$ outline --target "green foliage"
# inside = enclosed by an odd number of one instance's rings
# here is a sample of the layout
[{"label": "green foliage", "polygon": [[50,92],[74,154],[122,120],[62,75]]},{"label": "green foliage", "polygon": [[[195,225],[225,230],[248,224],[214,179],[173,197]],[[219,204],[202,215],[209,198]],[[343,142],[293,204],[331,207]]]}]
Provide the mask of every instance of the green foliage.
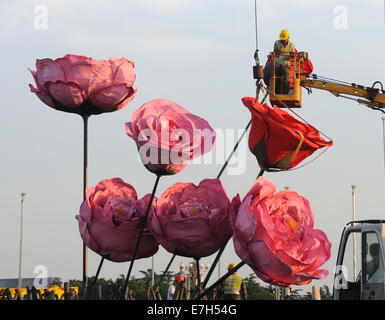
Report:
[{"label": "green foliage", "polygon": [[332,300],[332,293],[330,291],[329,287],[326,285],[324,285],[324,286],[320,288],[321,300]]},{"label": "green foliage", "polygon": [[244,279],[245,281],[246,286],[248,295],[248,300],[274,300],[275,298],[274,290],[271,286],[269,287],[264,287],[259,284],[256,280],[257,278],[255,274],[253,273]]},{"label": "green foliage", "polygon": [[[148,290],[152,276],[151,268],[144,271],[140,271],[143,275],[143,277],[139,278],[132,276],[128,283],[128,287],[134,299],[139,300],[146,300]],[[95,287],[100,285],[102,289],[102,298],[105,300],[117,299],[119,293],[124,285],[125,281],[125,277],[122,273],[115,281],[111,279],[107,280],[103,278],[97,279]],[[160,280],[159,291],[161,295],[164,300],[167,298],[167,294],[170,283],[175,276],[175,273],[168,271],[163,277],[161,282],[161,277],[163,273],[161,274],[154,273],[155,284],[158,284]],[[69,285],[72,286],[82,287],[82,281],[78,280],[69,280]],[[88,287],[92,289],[93,285],[94,277],[90,277],[88,280]],[[95,288],[94,292],[97,290]]]},{"label": "green foliage", "polygon": [[51,285],[62,286],[63,284],[61,280],[59,279],[54,279],[51,283]]}]

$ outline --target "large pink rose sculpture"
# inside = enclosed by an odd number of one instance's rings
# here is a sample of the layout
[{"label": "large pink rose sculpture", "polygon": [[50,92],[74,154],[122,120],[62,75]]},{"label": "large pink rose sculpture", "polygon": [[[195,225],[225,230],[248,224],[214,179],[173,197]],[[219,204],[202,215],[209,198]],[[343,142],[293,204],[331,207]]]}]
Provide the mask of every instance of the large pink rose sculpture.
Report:
[{"label": "large pink rose sculpture", "polygon": [[276,186],[263,177],[259,177],[241,203],[239,198],[232,201],[231,221],[233,228],[233,241],[235,250],[239,257],[248,264],[263,281],[276,285],[284,286],[309,284],[313,279],[322,279],[328,275],[328,271],[319,269],[331,256],[331,244],[323,231],[314,228],[314,218],[308,200],[292,191],[284,190],[274,194]]},{"label": "large pink rose sculpture", "polygon": [[98,60],[83,56],[69,54],[63,57],[54,60],[47,58],[36,61],[36,71],[30,70],[34,78],[37,88],[30,84],[31,91],[37,95],[42,102],[55,109],[62,111],[86,115],[98,114],[118,110],[127,105],[133,98],[136,91],[132,88],[136,78],[134,71],[134,63],[124,58],[119,58],[104,60]]},{"label": "large pink rose sculpture", "polygon": [[156,209],[152,221],[152,231],[155,237],[158,241],[167,251],[171,253],[189,257],[198,258],[208,256],[212,254],[222,247],[231,237],[232,232],[229,219],[229,214],[230,202],[226,193],[219,179],[205,179],[197,186],[191,183],[177,183],[165,190],[157,201]]},{"label": "large pink rose sculpture", "polygon": [[[105,258],[115,262],[122,262],[131,260],[146,210],[150,200],[149,194],[138,201],[136,192],[134,188],[119,178],[114,178],[101,181],[94,187],[87,189],[86,194],[86,199],[81,206],[79,215],[76,216],[78,223],[81,236],[85,244],[91,249]],[[148,227],[148,222],[143,233],[139,249],[136,255],[136,259],[145,258],[154,255],[157,251],[159,246]],[[151,220],[153,213],[154,204],[147,220]]]},{"label": "large pink rose sculpture", "polygon": [[210,151],[214,145],[215,139],[215,132],[211,127],[207,121],[191,113],[171,100],[165,99],[153,99],[144,104],[133,113],[131,122],[125,123],[126,134],[133,139],[137,145],[140,157],[143,163],[148,170],[158,175],[170,175],[178,173],[186,167],[189,161]]}]

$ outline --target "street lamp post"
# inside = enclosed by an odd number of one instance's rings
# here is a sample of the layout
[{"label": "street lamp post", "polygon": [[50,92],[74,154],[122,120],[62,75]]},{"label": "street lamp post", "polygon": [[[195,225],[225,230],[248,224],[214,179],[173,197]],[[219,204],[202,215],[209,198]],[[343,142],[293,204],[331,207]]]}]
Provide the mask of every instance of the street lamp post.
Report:
[{"label": "street lamp post", "polygon": [[384,145],[384,167],[385,165],[385,117],[382,117],[383,123],[383,131]]},{"label": "street lamp post", "polygon": [[25,192],[21,193],[21,215],[20,234],[20,241],[19,260],[19,271],[18,286],[19,292],[22,285],[22,278],[21,274],[22,262],[22,253],[23,227],[24,206],[24,198],[26,194]]},{"label": "street lamp post", "polygon": [[[352,195],[353,221],[357,220],[356,219],[356,185],[353,185],[351,186],[352,190]],[[354,279],[356,279],[356,240],[356,236],[354,232],[353,234],[353,265],[354,275]]]}]

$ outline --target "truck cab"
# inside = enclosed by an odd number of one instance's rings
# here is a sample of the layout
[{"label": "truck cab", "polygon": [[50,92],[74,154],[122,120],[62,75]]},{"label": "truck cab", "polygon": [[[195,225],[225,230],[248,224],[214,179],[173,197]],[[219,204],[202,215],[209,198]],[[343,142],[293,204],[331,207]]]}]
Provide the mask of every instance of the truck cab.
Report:
[{"label": "truck cab", "polygon": [[352,221],[347,224],[344,229],[341,237],[336,265],[334,272],[333,295],[334,300],[385,300],[385,287],[384,278],[385,270],[384,266],[385,258],[385,220],[363,220],[361,221]]}]

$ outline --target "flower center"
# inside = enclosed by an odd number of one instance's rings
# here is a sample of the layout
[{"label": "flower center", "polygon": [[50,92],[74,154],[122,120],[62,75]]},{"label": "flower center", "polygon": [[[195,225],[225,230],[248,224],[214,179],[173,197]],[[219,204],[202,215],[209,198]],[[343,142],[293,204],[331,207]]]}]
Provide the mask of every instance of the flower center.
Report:
[{"label": "flower center", "polygon": [[287,222],[289,222],[289,224],[294,232],[296,232],[298,228],[298,224],[293,220],[291,219]]},{"label": "flower center", "polygon": [[198,213],[198,209],[195,207],[189,207],[188,211],[190,212],[188,213],[194,213],[194,214]]},{"label": "flower center", "polygon": [[190,216],[197,215],[201,214],[207,211],[208,213],[208,208],[206,204],[193,200],[191,200],[178,206],[178,211],[181,216],[185,218]]},{"label": "flower center", "polygon": [[129,221],[139,216],[135,205],[135,199],[133,198],[111,197],[110,197],[109,201],[112,214],[112,218],[115,225],[120,225],[121,223]]},{"label": "flower center", "polygon": [[122,208],[119,208],[115,209],[117,214],[120,216],[122,216],[126,215],[126,211]]}]

